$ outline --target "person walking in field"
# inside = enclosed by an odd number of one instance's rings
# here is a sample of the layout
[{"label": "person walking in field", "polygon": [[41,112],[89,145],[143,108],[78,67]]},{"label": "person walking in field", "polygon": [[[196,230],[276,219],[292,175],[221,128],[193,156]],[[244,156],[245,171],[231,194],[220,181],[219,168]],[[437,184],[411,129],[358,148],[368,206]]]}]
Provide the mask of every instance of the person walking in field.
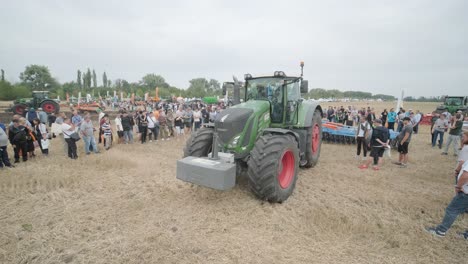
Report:
[{"label": "person walking in field", "polygon": [[7,167],[13,168],[14,167],[10,162],[7,149],[8,141],[8,136],[6,132],[7,131],[6,128],[3,123],[0,123],[0,168]]},{"label": "person walking in field", "polygon": [[95,129],[93,123],[89,114],[86,114],[83,121],[81,124],[80,128],[80,132],[82,136],[84,144],[85,154],[88,155],[90,154],[90,147],[95,153],[99,153],[98,147],[94,136]]},{"label": "person walking in field", "polygon": [[168,137],[169,132],[167,126],[167,121],[166,116],[163,110],[161,109],[160,108],[159,118],[158,120],[160,128],[160,133],[161,139],[162,141],[167,140],[169,140],[169,135]]},{"label": "person walking in field", "polygon": [[27,134],[28,132],[25,126],[20,124],[18,119],[13,119],[13,125],[10,126],[8,136],[9,134],[9,140],[12,146],[13,146],[15,163],[19,163],[20,159],[20,152],[24,163],[28,160],[27,150]]},{"label": "person walking in field", "polygon": [[367,156],[367,145],[366,140],[369,136],[370,130],[371,132],[371,127],[369,123],[367,121],[365,117],[366,116],[361,116],[357,129],[356,136],[357,145],[357,149],[356,158],[360,160],[361,151],[362,149],[363,155],[362,160],[365,160]]},{"label": "person walking in field", "polygon": [[385,150],[388,146],[389,140],[390,135],[388,129],[382,125],[382,120],[376,118],[374,121],[375,128],[373,130],[370,142],[371,152],[370,156],[366,162],[359,166],[360,169],[367,169],[371,162],[373,161],[373,170],[379,170],[382,163],[382,158]]},{"label": "person walking in field", "polygon": [[41,122],[38,118],[37,118],[33,120],[33,126],[34,136],[35,136],[41,150],[42,154],[47,155],[48,155],[48,146],[46,147],[42,145],[42,142],[44,142],[48,141],[48,134],[47,129],[45,124]]},{"label": "person walking in field", "polygon": [[112,144],[112,129],[110,123],[109,117],[108,116],[104,116],[106,117],[103,117],[103,123],[101,127],[101,128],[103,132],[105,149],[108,150],[109,150]]},{"label": "person walking in field", "polygon": [[444,133],[448,128],[449,124],[445,114],[441,114],[439,118],[435,122],[432,131],[433,136],[432,143],[432,147],[436,147],[435,146],[439,137],[439,143],[438,145],[440,150],[442,148],[444,137]]},{"label": "person walking in field", "polygon": [[451,144],[453,144],[454,154],[454,156],[458,156],[460,142],[459,144],[460,137],[461,131],[462,133],[463,122],[461,119],[461,114],[457,113],[455,116],[455,119],[450,128],[449,135],[444,151],[443,150],[442,155],[448,155],[448,150]]},{"label": "person walking in field", "polygon": [[138,130],[141,135],[141,137],[140,139],[142,144],[146,143],[148,123],[147,119],[146,112],[142,111],[141,110],[137,116],[137,118]]},{"label": "person walking in field", "polygon": [[64,118],[63,122],[61,126],[62,126],[63,135],[68,147],[68,157],[72,159],[77,159],[78,157],[77,152],[77,148],[75,139],[71,138],[71,134],[73,134],[74,133],[76,128],[69,118]]},{"label": "person walking in field", "polygon": [[406,168],[407,167],[408,159],[408,155],[409,145],[413,131],[413,128],[411,124],[411,120],[409,117],[405,117],[404,119],[403,117],[403,127],[400,133],[397,138],[398,142],[398,146],[399,158],[398,162],[393,163],[397,165],[398,165],[402,168]]},{"label": "person walking in field", "polygon": [[123,142],[124,132],[122,124],[122,113],[119,113],[116,117],[114,123],[115,123],[115,127],[118,135],[118,144],[122,144]]},{"label": "person walking in field", "polygon": [[148,129],[150,132],[149,137],[149,141],[152,142],[153,142],[153,138],[152,140],[153,136],[156,142],[158,139],[159,129],[159,125],[157,120],[154,116],[154,112],[150,112],[147,118],[148,122]]},{"label": "person walking in field", "polygon": [[133,124],[134,126],[133,118],[126,112],[124,112],[121,121],[122,121],[122,125],[124,138],[125,144],[129,144],[133,143]]},{"label": "person walking in field", "polygon": [[[450,203],[446,208],[445,212],[445,216],[440,224],[434,227],[426,227],[425,230],[431,234],[438,237],[444,237],[456,219],[459,215],[465,213],[468,209],[468,161],[464,161],[462,165],[458,166],[455,172],[457,173],[457,182],[455,185],[455,195]],[[459,237],[465,240],[468,240],[468,229],[467,231],[456,233]]]}]

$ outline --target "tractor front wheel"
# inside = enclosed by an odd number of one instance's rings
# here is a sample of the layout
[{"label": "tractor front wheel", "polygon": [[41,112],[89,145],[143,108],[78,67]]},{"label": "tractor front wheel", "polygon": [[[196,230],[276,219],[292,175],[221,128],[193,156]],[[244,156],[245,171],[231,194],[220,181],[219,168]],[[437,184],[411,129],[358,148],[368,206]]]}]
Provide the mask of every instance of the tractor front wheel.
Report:
[{"label": "tractor front wheel", "polygon": [[297,179],[299,164],[299,151],[297,142],[293,136],[289,135],[280,135],[268,134],[260,137],[255,144],[253,149],[250,154],[250,158],[248,162],[248,180],[251,191],[260,199],[280,203],[288,199],[294,190]]},{"label": "tractor front wheel", "polygon": [[190,156],[199,157],[207,157],[212,148],[214,129],[212,128],[202,128],[197,131],[192,133],[191,137],[187,140],[186,145],[184,149],[184,157]]},{"label": "tractor front wheel", "polygon": [[20,104],[22,103],[18,104],[15,104],[12,108],[13,113],[19,115],[24,116],[26,109],[27,107],[28,109],[28,105],[24,104]]},{"label": "tractor front wheel", "polygon": [[305,151],[306,160],[304,162],[303,167],[308,168],[314,167],[317,163],[319,159],[321,149],[322,139],[322,131],[321,114],[319,110],[316,110],[313,116],[312,121],[312,126],[307,129],[306,153]]},{"label": "tractor front wheel", "polygon": [[43,110],[45,112],[49,114],[52,113],[58,113],[60,108],[58,103],[52,100],[45,100],[41,102],[40,106]]}]

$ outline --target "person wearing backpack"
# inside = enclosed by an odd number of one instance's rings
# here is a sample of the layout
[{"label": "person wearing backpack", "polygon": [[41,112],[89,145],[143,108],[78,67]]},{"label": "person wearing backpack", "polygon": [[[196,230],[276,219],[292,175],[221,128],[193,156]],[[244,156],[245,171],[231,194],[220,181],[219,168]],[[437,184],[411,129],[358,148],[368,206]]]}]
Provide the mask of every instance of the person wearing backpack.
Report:
[{"label": "person wearing backpack", "polygon": [[20,124],[18,119],[14,119],[12,122],[12,126],[10,126],[9,131],[9,140],[14,149],[14,159],[15,159],[14,163],[19,163],[20,159],[20,152],[22,157],[23,162],[26,162],[28,160],[27,137],[27,130],[25,126]]},{"label": "person wearing backpack", "polygon": [[361,116],[356,133],[357,149],[356,159],[360,159],[361,150],[361,148],[363,152],[363,156],[362,160],[365,160],[367,156],[367,148],[366,139],[368,138],[371,127],[365,116]]}]

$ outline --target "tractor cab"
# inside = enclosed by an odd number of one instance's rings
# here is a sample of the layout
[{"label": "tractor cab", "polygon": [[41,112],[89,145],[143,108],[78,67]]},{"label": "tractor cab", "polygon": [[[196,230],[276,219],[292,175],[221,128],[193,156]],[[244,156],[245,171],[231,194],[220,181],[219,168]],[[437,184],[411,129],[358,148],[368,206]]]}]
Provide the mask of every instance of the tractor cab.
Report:
[{"label": "tractor cab", "polygon": [[36,106],[40,105],[41,102],[47,99],[49,99],[49,95],[48,97],[49,92],[47,91],[34,91],[32,92],[33,100],[33,105]]},{"label": "tractor cab", "polygon": [[253,77],[249,74],[245,74],[245,101],[257,100],[264,101],[268,101],[270,104],[270,116],[273,127],[283,124],[292,125],[297,122],[298,105],[302,102],[301,93],[306,93],[308,90],[308,83],[300,77],[287,77],[285,73],[281,71],[276,71],[273,76],[259,77]]},{"label": "tractor cab", "polygon": [[445,105],[452,106],[460,106],[464,105],[464,98],[462,97],[448,97],[448,95],[445,99]]}]

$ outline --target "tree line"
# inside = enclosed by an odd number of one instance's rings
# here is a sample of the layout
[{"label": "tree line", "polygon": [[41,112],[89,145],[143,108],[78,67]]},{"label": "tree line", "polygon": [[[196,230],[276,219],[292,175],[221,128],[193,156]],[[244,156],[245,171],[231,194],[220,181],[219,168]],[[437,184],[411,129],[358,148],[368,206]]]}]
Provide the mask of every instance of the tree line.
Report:
[{"label": "tree line", "polygon": [[[31,92],[35,90],[45,90],[50,92],[50,96],[54,98],[58,96],[63,99],[69,94],[71,96],[77,96],[80,91],[82,95],[89,94],[94,96],[105,95],[109,92],[112,96],[115,90],[120,95],[121,91],[127,96],[134,93],[137,97],[144,97],[145,93],[149,93],[150,96],[155,96],[155,88],[159,86],[159,98],[168,99],[174,96],[202,98],[208,96],[221,96],[221,86],[220,82],[214,79],[201,78],[195,78],[189,81],[189,87],[186,89],[181,89],[170,84],[160,75],[152,73],[147,74],[136,82],[130,82],[124,79],[118,78],[113,81],[110,80],[105,71],[102,73],[100,85],[98,81],[96,70],[88,68],[82,71],[78,69],[77,72],[76,80],[60,84],[51,74],[47,66],[39,65],[28,65],[23,72],[20,73],[20,82],[12,84],[5,80],[5,72],[1,68],[0,91],[0,100],[13,100],[19,98],[31,97]],[[382,94],[373,94],[369,92],[355,91],[342,91],[335,89],[313,88],[304,97],[316,99],[325,98],[341,99],[345,98],[356,99],[380,99],[389,101],[397,99],[394,96]],[[422,96],[417,98],[413,97],[405,97],[405,101],[437,102],[442,100],[442,97],[426,97]]]},{"label": "tree line", "polygon": [[71,96],[78,96],[79,91],[84,97],[86,93],[95,96],[104,96],[108,93],[112,95],[116,91],[120,97],[123,92],[125,97],[133,94],[137,97],[143,98],[147,92],[151,97],[156,95],[156,87],[159,87],[159,98],[168,99],[173,96],[192,97],[221,96],[221,83],[215,79],[199,78],[195,78],[189,81],[190,86],[186,89],[181,89],[170,84],[160,75],[152,73],[147,74],[136,82],[130,82],[124,79],[118,78],[112,82],[108,77],[106,72],[102,73],[102,81],[99,85],[96,70],[88,68],[84,71],[78,70],[76,80],[63,83],[59,83],[51,74],[47,66],[39,65],[28,65],[23,72],[20,73],[20,82],[12,84],[4,79],[4,69],[1,70],[0,89],[0,100],[13,100],[19,98],[31,97],[32,91],[41,90],[49,91],[51,98],[59,97],[63,99],[68,95]]}]

